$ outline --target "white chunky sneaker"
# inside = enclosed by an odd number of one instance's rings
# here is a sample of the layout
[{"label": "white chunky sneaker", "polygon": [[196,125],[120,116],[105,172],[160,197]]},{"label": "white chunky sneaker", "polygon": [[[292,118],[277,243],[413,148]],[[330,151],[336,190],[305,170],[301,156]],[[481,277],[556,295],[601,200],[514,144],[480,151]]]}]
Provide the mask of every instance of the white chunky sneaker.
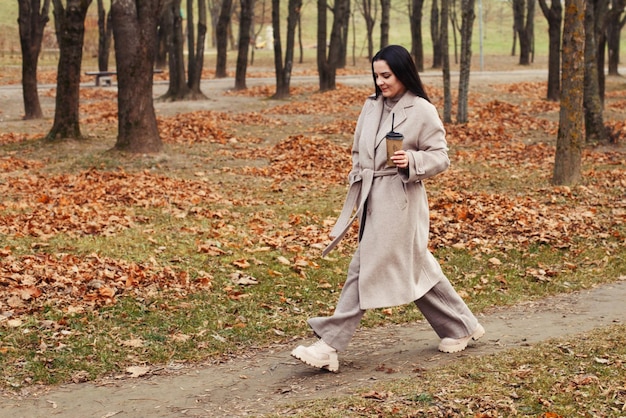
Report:
[{"label": "white chunky sneaker", "polygon": [[462,351],[466,348],[470,340],[477,340],[485,334],[485,329],[479,323],[477,327],[472,334],[466,337],[456,339],[450,338],[443,338],[440,343],[438,347],[439,351],[446,353],[454,353]]},{"label": "white chunky sneaker", "polygon": [[311,366],[322,369],[327,369],[332,372],[338,371],[338,365],[339,367],[337,351],[332,347],[327,344],[320,338],[316,343],[307,347],[302,345],[295,348],[291,353],[292,356]]}]

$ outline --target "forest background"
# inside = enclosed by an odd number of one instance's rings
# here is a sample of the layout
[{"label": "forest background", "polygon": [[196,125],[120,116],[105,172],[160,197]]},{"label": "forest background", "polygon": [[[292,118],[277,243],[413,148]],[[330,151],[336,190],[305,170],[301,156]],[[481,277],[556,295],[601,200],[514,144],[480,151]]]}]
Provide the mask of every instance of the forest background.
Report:
[{"label": "forest background", "polygon": [[[196,102],[156,103],[160,132],[167,147],[162,154],[132,156],[112,151],[116,132],[115,86],[95,88],[87,77],[81,87],[81,120],[87,137],[82,140],[48,142],[41,140],[51,124],[55,91],[55,53],[42,56],[41,88],[45,119],[22,122],[16,87],[19,83],[19,58],[7,40],[18,31],[9,20],[3,28],[1,173],[0,340],[3,394],[7,397],[28,397],[47,385],[131,376],[145,377],[175,370],[171,366],[218,362],[270,346],[287,345],[309,335],[305,320],[311,316],[332,313],[355,242],[347,239],[333,256],[321,260],[320,253],[344,196],[352,129],[361,104],[372,89],[367,61],[361,54],[336,91],[318,93],[313,56],[293,70],[301,77],[288,100],[268,100],[273,90],[270,53],[257,49],[258,66],[250,68],[251,87],[241,93],[214,83],[209,74],[204,85],[210,99]],[[478,313],[556,294],[569,293],[624,279],[626,205],[623,139],[612,145],[589,144],[584,153],[584,181],[574,188],[550,186],[559,104],[545,101],[545,49],[541,50],[541,16],[537,17],[536,63],[520,69],[511,53],[512,23],[506,23],[507,3],[485,5],[485,69],[499,71],[472,77],[471,120],[467,125],[447,125],[453,168],[429,184],[433,251],[470,306]],[[375,387],[364,396],[301,406],[304,416],[348,416],[350,411],[405,415],[418,412],[465,416],[479,412],[489,416],[524,414],[571,416],[583,410],[597,416],[618,416],[625,407],[624,372],[626,329],[621,322],[566,341],[550,342],[531,351],[513,350],[500,357],[431,373],[415,368],[416,379],[390,387]],[[617,132],[624,132],[626,88],[622,77],[607,80],[606,121]],[[419,312],[408,306],[369,312],[362,323],[366,328],[420,321]],[[437,108],[442,107],[440,71],[428,69],[423,75]],[[405,16],[399,7],[393,17],[391,43],[407,43],[408,26],[401,30]],[[155,98],[164,93],[167,74],[156,75]],[[92,54],[85,54],[84,70],[96,65]],[[479,48],[474,40],[474,62]],[[7,1],[3,10],[15,8]],[[482,397],[475,397],[477,383]]]},{"label": "forest background", "polygon": [[[486,55],[501,57],[511,54],[513,43],[513,14],[510,2],[498,0],[482,1],[483,40],[482,44]],[[13,58],[13,63],[20,63],[19,34],[16,29],[18,10],[12,0],[1,0],[0,4],[4,11],[0,19],[0,25],[3,35],[0,39],[0,49],[5,59]],[[408,5],[406,1],[395,0],[391,1],[390,29],[390,39],[395,43],[409,46],[410,40]],[[316,47],[316,32],[317,23],[316,2],[304,0],[302,10],[302,38],[306,53]],[[258,33],[257,45],[264,47],[265,51],[269,50],[267,43],[267,28],[271,26],[271,2],[256,1],[255,11],[256,19],[254,23],[253,33]],[[367,54],[366,35],[363,18],[358,9],[358,5],[353,5],[351,26],[357,28],[354,34],[350,34],[349,49],[355,51],[356,58],[361,58]],[[94,62],[89,61],[97,52],[98,37],[97,26],[97,11],[94,3],[90,8],[86,21],[87,32],[85,38],[85,56],[87,68],[93,68]],[[547,54],[547,22],[537,8],[535,20],[535,45],[537,56],[545,58]],[[54,35],[54,24],[47,25],[44,43],[43,64],[49,63],[46,59],[47,55],[54,65],[54,51],[57,47]],[[424,48],[427,53],[431,54],[430,22],[428,18],[431,2],[427,0],[424,4],[423,34]],[[480,46],[478,8],[472,47],[475,57],[479,57]],[[234,19],[231,34],[231,44],[237,40],[237,15],[233,14]],[[215,53],[214,39],[209,36],[207,40],[207,53],[209,57]],[[379,39],[380,29],[377,24],[374,28],[375,41]],[[280,14],[286,22],[286,9]],[[207,67],[211,68],[214,63],[209,58]],[[183,13],[186,6],[186,1],[182,1]],[[380,11],[378,11],[378,23],[380,19]],[[314,53],[309,58],[314,59]],[[348,64],[353,64],[351,59]]]}]

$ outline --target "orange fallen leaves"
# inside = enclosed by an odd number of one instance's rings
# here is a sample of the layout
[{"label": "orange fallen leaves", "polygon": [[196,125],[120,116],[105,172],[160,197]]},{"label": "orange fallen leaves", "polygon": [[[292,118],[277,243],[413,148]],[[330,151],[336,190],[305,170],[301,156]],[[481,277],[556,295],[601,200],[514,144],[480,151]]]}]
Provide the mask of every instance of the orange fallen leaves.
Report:
[{"label": "orange fallen leaves", "polygon": [[[211,221],[211,234],[196,241],[194,251],[211,258],[233,254],[237,248],[247,253],[228,263],[238,271],[224,291],[232,301],[248,297],[241,287],[258,283],[257,279],[240,271],[259,263],[251,254],[279,249],[295,254],[276,260],[304,278],[308,270],[318,268],[315,258],[328,241],[328,232],[335,220],[311,214],[295,214],[281,222],[269,206],[270,195],[298,189],[286,182],[299,184],[304,195],[310,188],[319,191],[346,182],[351,163],[349,142],[362,101],[372,91],[341,86],[335,91],[315,94],[310,86],[294,93],[312,95],[304,100],[297,97],[264,111],[235,113],[200,111],[157,119],[164,142],[182,144],[220,144],[216,154],[255,162],[236,167],[222,167],[209,173],[235,173],[242,176],[263,177],[274,182],[263,197],[223,195],[217,181],[209,181],[206,172],[194,169],[196,180],[178,179],[168,173],[87,170],[75,173],[50,175],[42,173],[44,161],[7,156],[0,157],[0,234],[17,238],[32,237],[29,254],[16,257],[10,247],[0,248],[0,308],[10,310],[15,317],[41,309],[48,303],[56,303],[70,313],[114,303],[123,295],[138,295],[153,289],[174,290],[182,294],[212,287],[213,276],[206,272],[195,272],[193,281],[188,271],[158,266],[155,262],[136,263],[93,255],[45,254],[52,236],[111,235],[149,223],[141,209],[156,210],[176,218],[197,217]],[[538,84],[511,86],[507,92],[530,98],[522,106],[476,96],[470,104],[477,109],[468,124],[446,126],[453,165],[447,173],[428,181],[431,210],[431,244],[434,248],[449,246],[470,250],[546,243],[558,248],[569,248],[573,239],[588,236],[622,238],[616,226],[626,224],[626,208],[622,193],[626,186],[623,153],[585,150],[584,160],[610,167],[597,171],[592,163],[585,166],[585,184],[574,188],[554,187],[530,187],[515,194],[476,190],[472,182],[488,180],[480,170],[472,173],[455,167],[460,162],[498,168],[502,176],[517,176],[519,171],[534,172],[542,182],[550,175],[554,157],[554,145],[531,140],[534,133],[554,135],[557,124],[536,114],[554,112],[554,105],[541,100],[543,92]],[[277,128],[288,123],[272,115],[340,115],[336,119],[311,126],[268,146],[265,139],[237,137],[233,128],[241,124]],[[101,89],[81,90],[83,123],[114,123],[117,119],[114,92]],[[524,272],[532,280],[549,281],[560,271],[540,266]],[[31,140],[27,134],[1,133],[0,144]],[[237,225],[231,221],[241,215],[231,208],[262,206]],[[625,137],[626,124],[622,121],[609,122],[615,135]],[[271,89],[262,87],[230,94],[268,95]],[[489,263],[496,269],[503,263],[498,257],[488,256]],[[268,268],[267,277],[279,277],[283,274]],[[148,225],[145,241],[160,245],[151,239]],[[344,243],[352,243],[356,234],[352,232]],[[572,263],[563,267],[572,270],[578,267]],[[242,321],[231,326],[246,326]]]},{"label": "orange fallen leaves", "polygon": [[189,281],[187,272],[158,267],[149,263],[137,263],[100,256],[93,254],[84,257],[68,254],[45,254],[41,253],[14,257],[6,247],[0,255],[0,302],[4,300],[14,316],[35,312],[52,302],[64,311],[78,312],[114,303],[123,295],[133,294],[135,290],[152,288],[166,291],[175,289],[179,294],[212,287],[209,279]]},{"label": "orange fallen leaves", "polygon": [[33,134],[27,134],[11,132],[7,132],[3,133],[0,133],[0,145],[5,144],[9,144],[27,141],[43,136],[43,134],[39,135]]},{"label": "orange fallen leaves", "polygon": [[[269,166],[263,167],[244,167],[243,174],[260,175],[273,178],[278,181],[293,180],[309,181],[313,180],[333,183],[344,182],[350,169],[350,148],[337,145],[323,138],[307,137],[297,134],[282,141],[263,153],[255,152],[256,156],[262,155],[270,160]],[[236,153],[237,158],[245,158],[245,153]]]},{"label": "orange fallen leaves", "polygon": [[350,120],[356,117],[367,95],[373,93],[371,89],[348,87],[338,84],[337,89],[313,94],[304,101],[292,101],[283,105],[276,106],[266,110],[264,114],[299,115],[311,115],[320,114],[333,115],[331,114],[346,115]]},{"label": "orange fallen leaves", "polygon": [[0,214],[0,234],[45,237],[62,232],[76,233],[88,235],[97,234],[111,234],[143,222],[143,218],[133,213],[132,206],[151,208],[161,208],[165,211],[175,211],[180,208],[190,211],[200,202],[208,203],[223,200],[220,194],[210,190],[205,182],[175,179],[146,172],[131,174],[123,172],[105,172],[92,170],[74,174],[47,176],[35,174],[27,176],[13,177],[10,183],[0,183],[0,194],[13,197],[14,201],[6,202],[6,208],[17,212],[10,215]]}]

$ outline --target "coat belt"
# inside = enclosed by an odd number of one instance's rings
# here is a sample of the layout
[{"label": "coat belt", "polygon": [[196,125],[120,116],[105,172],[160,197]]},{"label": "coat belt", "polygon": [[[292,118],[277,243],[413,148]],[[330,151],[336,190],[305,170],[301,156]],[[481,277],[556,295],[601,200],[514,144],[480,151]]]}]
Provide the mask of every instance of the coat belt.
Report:
[{"label": "coat belt", "polygon": [[[323,250],[322,256],[326,256],[343,238],[356,218],[360,217],[364,208],[372,186],[374,178],[393,175],[398,173],[397,169],[392,168],[378,171],[370,169],[364,169],[358,174],[354,178],[350,186],[340,215],[330,233],[330,237],[334,240]],[[356,212],[352,216],[353,208],[357,208]],[[360,200],[357,207],[357,201],[360,194]]]}]

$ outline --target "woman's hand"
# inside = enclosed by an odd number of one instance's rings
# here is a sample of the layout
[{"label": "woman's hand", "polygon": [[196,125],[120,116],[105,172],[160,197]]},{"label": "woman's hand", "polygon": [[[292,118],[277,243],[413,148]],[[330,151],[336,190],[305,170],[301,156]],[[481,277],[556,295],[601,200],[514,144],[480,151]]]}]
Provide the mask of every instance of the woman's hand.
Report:
[{"label": "woman's hand", "polygon": [[399,150],[394,153],[394,154],[391,158],[391,159],[395,164],[398,168],[408,168],[409,161],[408,158],[408,154],[403,150]]}]

